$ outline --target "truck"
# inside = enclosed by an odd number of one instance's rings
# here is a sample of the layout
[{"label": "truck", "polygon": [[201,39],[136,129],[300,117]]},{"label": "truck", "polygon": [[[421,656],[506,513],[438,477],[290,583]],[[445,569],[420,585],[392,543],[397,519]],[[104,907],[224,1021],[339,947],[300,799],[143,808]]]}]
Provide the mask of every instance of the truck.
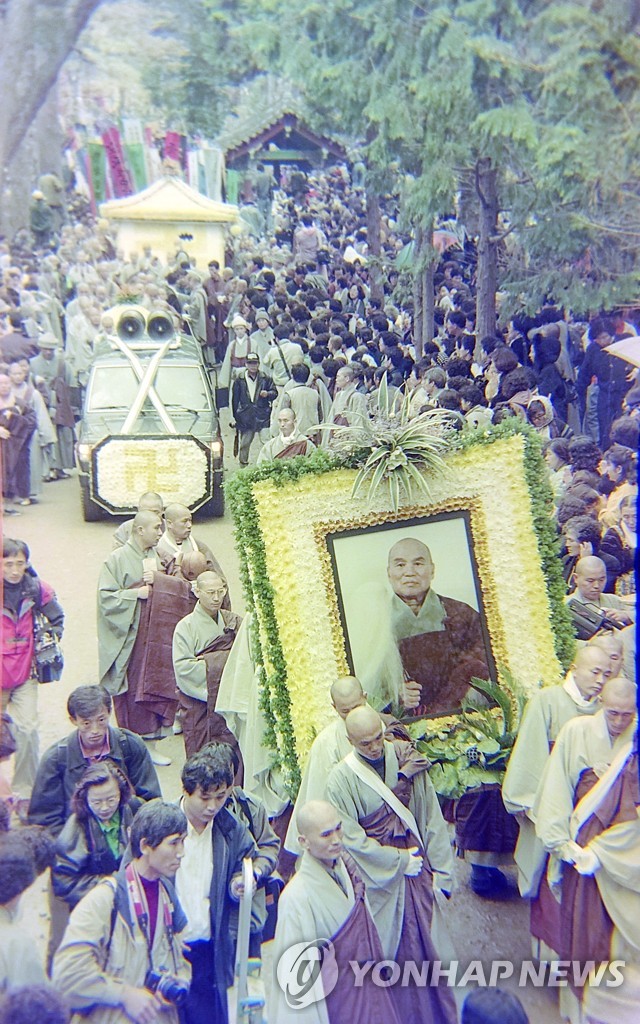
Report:
[{"label": "truck", "polygon": [[224,515],[223,467],[223,446],[214,390],[197,341],[175,329],[172,317],[163,311],[149,312],[142,307],[126,306],[114,309],[114,331],[98,343],[88,376],[75,449],[79,477],[82,514],[87,523],[111,516],[135,514],[140,495],[147,491],[157,491],[167,504],[177,501],[206,516]]}]

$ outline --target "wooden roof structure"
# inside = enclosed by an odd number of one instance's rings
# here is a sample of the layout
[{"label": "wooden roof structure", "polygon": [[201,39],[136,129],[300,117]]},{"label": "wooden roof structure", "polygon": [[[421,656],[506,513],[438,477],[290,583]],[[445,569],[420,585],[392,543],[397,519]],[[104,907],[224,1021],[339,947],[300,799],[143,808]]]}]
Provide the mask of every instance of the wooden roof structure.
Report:
[{"label": "wooden roof structure", "polygon": [[281,162],[306,159],[313,163],[313,157],[320,153],[323,164],[329,159],[343,161],[348,159],[346,148],[335,139],[314,131],[292,106],[270,111],[258,118],[249,116],[229,125],[218,138],[217,142],[224,152],[227,167],[231,167],[251,158],[277,159]]}]

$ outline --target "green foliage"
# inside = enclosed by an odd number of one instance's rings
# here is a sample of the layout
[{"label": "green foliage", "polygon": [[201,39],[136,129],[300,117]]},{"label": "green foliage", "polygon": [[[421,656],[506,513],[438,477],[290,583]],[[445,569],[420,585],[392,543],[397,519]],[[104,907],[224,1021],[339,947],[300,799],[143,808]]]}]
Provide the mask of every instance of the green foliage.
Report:
[{"label": "green foliage", "polygon": [[[341,458],[318,448],[311,456],[279,460],[239,472],[225,484],[226,496],[234,521],[241,575],[248,611],[253,612],[252,650],[259,670],[260,704],[266,719],[265,744],[273,748],[291,796],[295,797],[300,780],[287,686],[287,667],[279,638],[272,589],[266,566],[266,555],[252,488],[257,481],[270,480],[279,488],[310,475],[319,476],[341,467],[353,468],[366,457],[366,449]],[[500,782],[521,716],[523,698],[517,683],[501,668],[502,688],[475,678],[473,684],[499,707],[499,711],[476,706],[472,699],[466,700],[455,729],[456,739],[451,747],[448,730],[429,736],[427,755],[435,763],[430,776],[440,795],[455,796],[484,782]],[[556,651],[564,667],[568,669],[576,643],[564,599],[565,587],[561,572],[557,539],[551,515],[553,502],[538,436],[533,429],[517,420],[508,420],[497,426],[455,435],[455,447],[462,449],[489,444],[522,433],[525,443],[525,473],[531,499],[533,518],[550,604]],[[269,672],[265,668],[265,658],[255,617],[257,605],[267,639]],[[431,725],[423,720],[409,727],[424,738]],[[482,758],[469,760],[469,751],[476,747]]]},{"label": "green foliage", "polygon": [[488,783],[501,784],[515,740],[524,705],[524,696],[520,688],[510,675],[501,669],[502,685],[476,678],[471,680],[472,685],[483,693],[493,706],[488,707],[479,703],[477,698],[467,697],[463,702],[461,715],[447,728],[428,720],[411,723],[408,729],[418,748],[431,762],[429,773],[437,792],[444,798],[458,798],[467,790]]},{"label": "green foliage", "polygon": [[402,395],[395,389],[389,390],[386,371],[381,378],[375,411],[368,422],[361,426],[323,424],[324,430],[331,430],[331,447],[334,452],[349,460],[350,466],[355,461],[359,471],[354,482],[352,496],[359,496],[368,480],[368,496],[369,501],[381,489],[387,489],[393,511],[399,508],[401,492],[408,499],[416,488],[427,499],[430,495],[430,478],[443,473],[446,468],[442,456],[450,447],[454,420],[451,414],[443,410],[429,410],[414,418],[410,416],[411,394]]}]

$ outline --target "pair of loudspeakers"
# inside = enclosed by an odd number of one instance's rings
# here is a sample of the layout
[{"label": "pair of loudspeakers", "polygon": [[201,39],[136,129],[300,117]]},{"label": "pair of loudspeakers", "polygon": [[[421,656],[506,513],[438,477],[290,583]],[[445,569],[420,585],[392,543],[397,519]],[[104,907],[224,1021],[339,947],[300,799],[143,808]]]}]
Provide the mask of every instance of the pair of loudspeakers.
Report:
[{"label": "pair of loudspeakers", "polygon": [[173,324],[171,319],[167,314],[160,312],[150,314],[147,320],[137,309],[123,313],[118,322],[117,329],[118,336],[122,341],[131,342],[142,339],[146,334],[153,342],[163,342],[172,337],[175,333]]}]

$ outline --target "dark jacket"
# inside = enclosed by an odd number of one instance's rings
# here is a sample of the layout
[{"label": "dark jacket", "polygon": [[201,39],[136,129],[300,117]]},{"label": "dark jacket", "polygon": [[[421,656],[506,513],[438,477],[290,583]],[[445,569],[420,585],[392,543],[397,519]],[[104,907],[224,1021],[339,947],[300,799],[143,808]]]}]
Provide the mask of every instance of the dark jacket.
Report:
[{"label": "dark jacket", "polygon": [[222,808],[213,820],[212,833],[214,869],[211,882],[210,895],[211,932],[215,950],[214,983],[221,993],[233,984],[235,961],[235,935],[237,931],[238,905],[229,894],[229,886],[233,877],[242,872],[243,857],[255,857],[256,851],[254,842],[247,827],[242,823],[226,808]]},{"label": "dark jacket", "polygon": [[636,558],[636,552],[625,544],[622,532],[618,527],[611,527],[606,532],[602,540],[598,554],[604,560],[607,567],[607,591],[614,592],[617,579],[625,574],[633,572]]},{"label": "dark jacket", "polygon": [[[29,823],[46,826],[55,836],[60,833],[70,814],[70,801],[76,785],[83,776],[87,763],[81,751],[77,729],[71,734],[48,749],[42,757],[37,773],[30,804]],[[145,744],[141,738],[128,730],[109,727],[110,759],[124,771],[141,801],[147,801],[162,795],[156,772]],[[134,810],[140,805],[134,804]]]},{"label": "dark jacket", "polygon": [[72,909],[79,901],[102,877],[113,874],[119,869],[128,841],[128,834],[133,818],[131,808],[126,804],[121,810],[119,837],[119,856],[115,857],[98,822],[92,815],[86,822],[79,821],[75,814],[71,815],[57,839],[56,848],[56,862],[52,870],[52,885],[55,895],[64,900]]},{"label": "dark jacket", "polygon": [[225,806],[243,824],[247,827],[256,845],[253,861],[253,868],[257,886],[253,896],[251,928],[251,933],[261,933],[267,918],[267,909],[264,883],[275,873],[280,846],[280,840],[271,825],[264,804],[236,785]]},{"label": "dark jacket", "polygon": [[[270,376],[260,371],[258,375],[254,400],[251,400],[244,371],[236,378],[233,384],[232,397],[232,413],[239,431],[258,431],[269,426],[271,413],[271,407],[277,396],[277,390]],[[261,390],[268,392],[267,397],[260,397]]]}]

